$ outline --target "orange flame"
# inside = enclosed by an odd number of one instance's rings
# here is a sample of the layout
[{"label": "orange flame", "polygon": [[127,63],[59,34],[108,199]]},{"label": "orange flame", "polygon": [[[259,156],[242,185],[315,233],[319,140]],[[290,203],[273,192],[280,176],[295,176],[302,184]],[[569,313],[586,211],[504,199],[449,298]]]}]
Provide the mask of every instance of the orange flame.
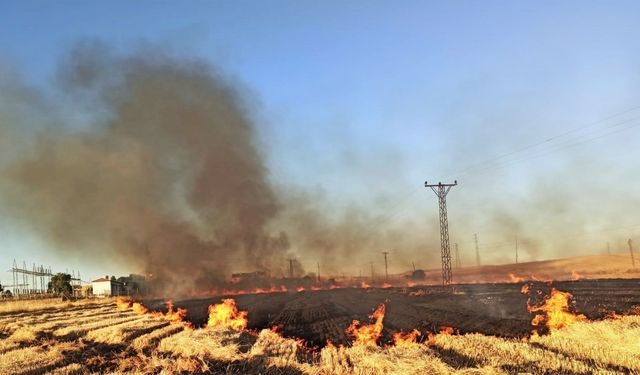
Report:
[{"label": "orange flame", "polygon": [[381,304],[369,317],[371,319],[375,319],[375,323],[361,326],[359,320],[353,320],[352,324],[347,328],[346,333],[350,336],[354,337],[355,340],[352,345],[355,346],[377,346],[376,342],[383,330],[383,321],[385,313],[385,305]]},{"label": "orange flame", "polygon": [[248,323],[246,311],[238,311],[235,300],[233,299],[223,299],[222,303],[210,305],[208,311],[209,316],[208,319],[207,327],[228,327],[237,330],[241,330],[246,328]]},{"label": "orange flame", "polygon": [[392,288],[392,285],[388,283],[384,282],[386,283],[383,283],[382,288],[385,289]]},{"label": "orange flame", "polygon": [[586,320],[585,315],[577,315],[569,311],[569,299],[572,298],[572,294],[552,288],[550,294],[546,298],[543,304],[539,306],[528,306],[529,312],[541,311],[544,314],[537,314],[533,319],[531,323],[534,326],[539,326],[544,323],[546,325],[550,332],[564,328],[576,322]]},{"label": "orange flame", "polygon": [[131,302],[129,299],[121,297],[118,297],[116,300],[116,304],[118,309],[121,310],[127,310],[130,306],[131,308]]},{"label": "orange flame", "polygon": [[[440,330],[439,334],[448,336],[454,334],[454,328],[452,327],[446,326],[442,326]],[[430,345],[434,345],[436,341],[435,340],[436,335],[433,333],[429,332],[428,334],[427,332],[427,344]]]},{"label": "orange flame", "polygon": [[305,290],[305,288],[303,287],[298,287],[297,290],[297,292],[304,292]]},{"label": "orange flame", "polygon": [[174,306],[172,300],[168,300],[166,303],[167,309],[168,310],[166,314],[164,314],[164,318],[172,323],[183,322],[187,314],[187,309],[181,308],[177,308],[174,312]]},{"label": "orange flame", "polygon": [[360,287],[366,289],[371,287],[370,285],[363,281],[362,281],[360,286],[362,286]]},{"label": "orange flame", "polygon": [[409,288],[416,286],[417,284],[417,283],[409,281],[408,283],[407,281],[407,287],[411,287]]},{"label": "orange flame", "polygon": [[443,326],[442,328],[441,326],[440,334],[447,335],[452,335],[454,332],[454,328],[449,326]]},{"label": "orange flame", "polygon": [[132,306],[133,310],[136,314],[145,314],[149,312],[149,310],[140,303],[138,302],[134,302]]},{"label": "orange flame", "polygon": [[576,281],[581,279],[581,276],[577,271],[573,270],[571,272],[571,280]]},{"label": "orange flame", "polygon": [[523,294],[525,294],[529,293],[529,288],[530,288],[529,284],[525,284],[521,287],[520,292]]},{"label": "orange flame", "polygon": [[416,341],[418,336],[420,336],[420,331],[415,329],[410,332],[406,333],[402,332],[395,333],[392,335],[393,341],[395,346],[400,347],[407,347],[417,345]]},{"label": "orange flame", "polygon": [[515,283],[523,282],[525,280],[521,277],[516,276],[512,273],[509,274],[510,282]]}]

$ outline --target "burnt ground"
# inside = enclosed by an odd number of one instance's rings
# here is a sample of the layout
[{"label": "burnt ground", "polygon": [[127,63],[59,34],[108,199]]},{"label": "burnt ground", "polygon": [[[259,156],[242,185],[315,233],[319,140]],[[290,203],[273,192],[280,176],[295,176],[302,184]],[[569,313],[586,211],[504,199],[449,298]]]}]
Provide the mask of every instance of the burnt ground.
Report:
[{"label": "burnt ground", "polygon": [[[345,344],[350,341],[344,331],[354,319],[369,323],[368,316],[381,302],[386,305],[382,342],[389,341],[393,332],[417,329],[424,333],[438,331],[447,325],[462,333],[473,332],[506,337],[521,337],[530,334],[532,314],[527,311],[527,301],[530,296],[519,293],[523,283],[505,284],[476,284],[456,285],[454,294],[436,286],[425,286],[409,288],[367,289],[348,288],[310,292],[296,292],[230,296],[236,300],[239,309],[248,311],[249,328],[258,329],[281,326],[280,331],[286,336],[304,339],[311,346],[323,346],[327,340],[337,344]],[[640,279],[608,279],[553,282],[552,286],[539,282],[529,283],[533,303],[541,303],[551,287],[572,293],[574,297],[571,306],[574,311],[585,315],[590,319],[601,319],[611,312],[624,313],[636,306],[640,306]],[[212,298],[176,301],[176,306],[188,308],[188,319],[198,326],[206,322],[208,305],[219,302],[223,296]],[[150,306],[160,308],[161,302],[157,301]]]}]

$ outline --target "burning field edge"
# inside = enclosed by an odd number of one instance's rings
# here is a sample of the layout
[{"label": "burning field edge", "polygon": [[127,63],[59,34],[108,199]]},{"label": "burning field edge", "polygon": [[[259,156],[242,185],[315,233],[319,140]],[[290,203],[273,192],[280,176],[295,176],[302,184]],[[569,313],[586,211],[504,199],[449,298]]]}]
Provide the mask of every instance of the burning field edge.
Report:
[{"label": "burning field edge", "polygon": [[443,327],[437,332],[422,332],[417,329],[393,332],[391,342],[381,342],[386,310],[384,302],[371,312],[367,321],[354,320],[343,328],[352,342],[347,346],[327,342],[322,348],[310,347],[302,340],[281,335],[279,327],[257,330],[248,329],[248,313],[238,309],[234,299],[226,298],[209,306],[207,324],[197,326],[186,320],[187,311],[167,301],[164,311],[153,311],[139,302],[124,298],[88,303],[69,303],[54,309],[44,308],[19,312],[6,312],[0,315],[0,373],[22,374],[149,373],[306,374],[439,374],[460,373],[471,374],[516,373],[520,372],[577,374],[598,373],[640,373],[640,310],[636,308],[626,314],[611,314],[604,319],[594,321],[572,311],[571,294],[554,288],[537,303],[533,302],[535,296],[529,284],[521,286],[521,293],[531,294],[526,308],[532,313],[531,335],[520,338],[507,338],[474,333],[460,334],[455,327]]}]

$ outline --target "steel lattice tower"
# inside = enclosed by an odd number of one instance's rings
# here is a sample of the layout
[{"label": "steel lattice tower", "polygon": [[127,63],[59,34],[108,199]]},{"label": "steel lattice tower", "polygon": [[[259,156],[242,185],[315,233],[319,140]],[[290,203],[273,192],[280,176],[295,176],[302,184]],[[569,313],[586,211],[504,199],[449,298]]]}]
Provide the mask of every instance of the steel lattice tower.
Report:
[{"label": "steel lattice tower", "polygon": [[443,184],[440,182],[437,184],[429,184],[425,180],[425,187],[430,187],[434,192],[438,198],[439,204],[440,233],[441,243],[441,259],[442,267],[443,285],[447,286],[452,283],[453,279],[449,238],[447,209],[446,202],[446,197],[451,188],[452,187],[457,185],[457,180],[452,184]]}]

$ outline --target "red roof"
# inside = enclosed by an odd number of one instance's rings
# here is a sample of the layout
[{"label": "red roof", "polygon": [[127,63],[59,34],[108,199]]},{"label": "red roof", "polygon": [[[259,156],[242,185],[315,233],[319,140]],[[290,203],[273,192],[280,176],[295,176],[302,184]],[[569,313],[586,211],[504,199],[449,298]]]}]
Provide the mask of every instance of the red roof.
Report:
[{"label": "red roof", "polygon": [[91,281],[94,282],[101,282],[110,281],[110,279],[104,278],[105,277],[101,278]]}]

